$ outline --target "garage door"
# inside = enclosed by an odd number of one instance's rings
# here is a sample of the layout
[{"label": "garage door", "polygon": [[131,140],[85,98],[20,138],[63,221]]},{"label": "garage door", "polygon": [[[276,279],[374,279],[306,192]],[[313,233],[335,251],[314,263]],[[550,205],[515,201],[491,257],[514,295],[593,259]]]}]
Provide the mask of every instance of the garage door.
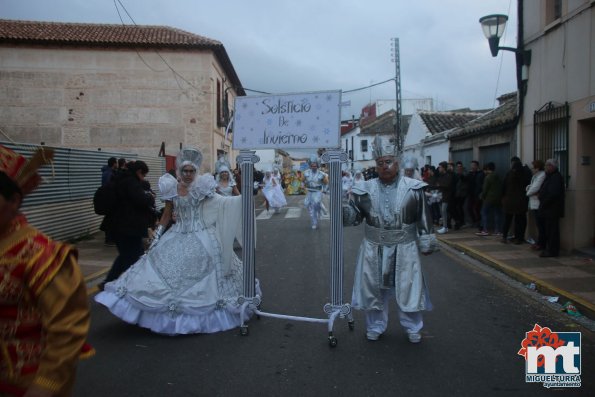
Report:
[{"label": "garage door", "polygon": [[479,149],[479,161],[482,168],[486,163],[493,162],[496,167],[495,171],[502,179],[510,168],[510,160],[512,156],[510,152],[510,144],[508,143],[503,144],[481,147]]},{"label": "garage door", "polygon": [[468,149],[464,150],[452,151],[451,154],[452,161],[456,164],[456,162],[461,161],[465,170],[469,171],[471,161],[473,160],[472,155],[473,157],[473,150],[471,149]]}]

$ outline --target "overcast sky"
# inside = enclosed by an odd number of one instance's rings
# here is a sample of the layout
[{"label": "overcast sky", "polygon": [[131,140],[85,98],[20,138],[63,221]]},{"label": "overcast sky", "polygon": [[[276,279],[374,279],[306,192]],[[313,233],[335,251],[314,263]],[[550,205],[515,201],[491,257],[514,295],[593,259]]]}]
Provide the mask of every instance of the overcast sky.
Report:
[{"label": "overcast sky", "polygon": [[[496,96],[516,90],[514,56],[511,52],[501,51],[497,58],[492,57],[478,21],[481,16],[497,13],[510,15],[502,45],[516,47],[516,3],[511,0],[287,0],[16,0],[0,0],[0,18],[10,19],[121,24],[116,7],[121,2],[138,25],[165,25],[178,28],[222,42],[244,87],[271,93],[291,93],[340,89],[347,91],[395,78],[395,64],[391,62],[391,38],[399,37],[402,98],[433,98],[436,110],[469,107],[473,109],[494,108]],[[343,93],[343,101],[351,100],[351,105],[344,108],[343,117],[359,116],[362,106],[371,101],[395,98],[395,85],[393,81],[354,93]],[[125,23],[132,23],[120,7]]]}]

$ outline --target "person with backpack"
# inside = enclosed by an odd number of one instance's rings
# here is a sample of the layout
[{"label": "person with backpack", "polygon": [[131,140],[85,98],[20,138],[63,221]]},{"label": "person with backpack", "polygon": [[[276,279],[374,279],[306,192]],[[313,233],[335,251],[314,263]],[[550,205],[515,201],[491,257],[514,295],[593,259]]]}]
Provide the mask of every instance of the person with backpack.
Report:
[{"label": "person with backpack", "polygon": [[[118,160],[114,157],[110,157],[108,160],[107,165],[105,165],[101,168],[102,176],[101,186],[104,187],[108,186],[109,184],[115,176],[118,170]],[[100,226],[100,230],[104,231],[105,235],[104,244],[107,246],[115,246],[115,242],[109,232],[106,230],[105,225],[106,220],[105,216]]]},{"label": "person with backpack", "polygon": [[147,236],[147,231],[153,217],[154,196],[146,192],[143,182],[149,170],[145,162],[136,160],[126,171],[118,174],[113,182],[112,188],[116,198],[115,206],[106,217],[106,229],[114,238],[118,251],[118,255],[112,265],[105,279],[99,286],[101,290],[104,284],[116,279],[143,255],[144,251],[143,238]]}]

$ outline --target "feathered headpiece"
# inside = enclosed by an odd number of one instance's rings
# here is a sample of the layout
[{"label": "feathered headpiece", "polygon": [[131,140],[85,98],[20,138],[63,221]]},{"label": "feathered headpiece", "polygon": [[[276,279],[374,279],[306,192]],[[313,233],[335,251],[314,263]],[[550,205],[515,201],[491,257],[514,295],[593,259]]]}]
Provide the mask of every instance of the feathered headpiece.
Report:
[{"label": "feathered headpiece", "polygon": [[382,138],[378,135],[376,135],[372,143],[372,155],[375,160],[381,157],[390,156],[396,157],[398,155],[396,146],[392,143],[383,143]]},{"label": "feathered headpiece", "polygon": [[39,167],[45,164],[49,164],[53,158],[53,150],[43,147],[39,147],[35,152],[32,158],[28,160],[23,156],[5,147],[0,145],[0,170],[4,172],[17,183],[23,195],[26,195],[35,189],[41,183],[42,179],[38,172]]},{"label": "feathered headpiece", "polygon": [[215,164],[215,170],[217,174],[227,171],[229,174],[231,169],[230,163],[229,163],[224,155],[221,155],[218,159]]},{"label": "feathered headpiece", "polygon": [[418,169],[418,162],[417,158],[413,156],[408,155],[403,158],[402,163],[402,168],[405,169]]},{"label": "feathered headpiece", "polygon": [[308,161],[308,165],[312,165],[310,164],[315,163],[318,165],[320,164],[320,161],[317,155],[313,154],[309,157]]},{"label": "feathered headpiece", "polygon": [[181,171],[184,166],[188,165],[192,166],[198,171],[202,162],[202,153],[198,149],[194,148],[183,148],[178,154],[176,158],[176,164],[178,175],[181,175]]}]

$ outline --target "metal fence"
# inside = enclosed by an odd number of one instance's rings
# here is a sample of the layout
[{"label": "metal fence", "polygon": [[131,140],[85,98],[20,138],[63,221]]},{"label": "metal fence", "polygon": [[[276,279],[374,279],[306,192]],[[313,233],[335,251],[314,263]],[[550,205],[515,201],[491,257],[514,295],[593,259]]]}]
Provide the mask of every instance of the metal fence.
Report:
[{"label": "metal fence", "polygon": [[[53,147],[54,153],[54,159],[52,165],[42,167],[39,172],[45,181],[23,201],[22,210],[31,224],[54,239],[61,240],[76,239],[98,231],[103,217],[96,214],[93,209],[93,195],[101,183],[101,169],[110,157],[123,158],[130,160],[141,160],[147,163],[149,169],[149,173],[146,178],[159,196],[157,185],[158,178],[165,173],[165,158],[157,157],[139,156],[134,154]],[[1,145],[5,146],[29,158],[39,146],[23,143],[0,142]],[[157,199],[158,206],[162,206],[161,201]]]}]

